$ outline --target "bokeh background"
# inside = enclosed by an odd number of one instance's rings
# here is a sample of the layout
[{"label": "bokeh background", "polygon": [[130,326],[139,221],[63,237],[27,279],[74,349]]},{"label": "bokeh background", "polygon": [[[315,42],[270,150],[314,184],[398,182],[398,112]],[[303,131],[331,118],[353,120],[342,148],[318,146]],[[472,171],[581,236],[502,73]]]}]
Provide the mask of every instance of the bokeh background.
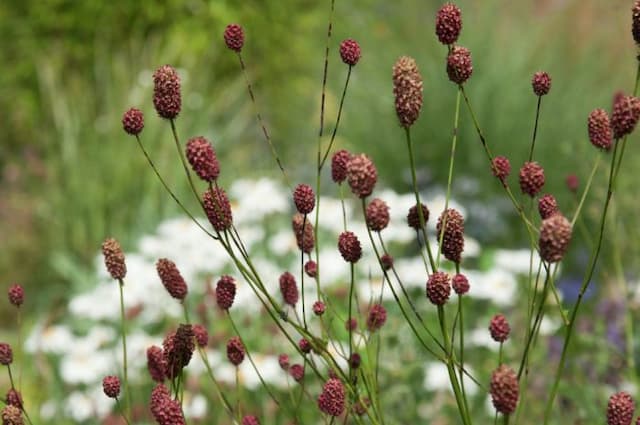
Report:
[{"label": "bokeh background", "polygon": [[[214,1],[196,0],[81,2],[65,0],[20,1],[0,1],[0,64],[0,123],[0,274],[3,285],[21,282],[29,295],[26,323],[41,315],[63,310],[70,296],[93,285],[94,259],[102,239],[115,234],[127,249],[164,219],[179,213],[151,172],[134,141],[121,130],[121,114],[133,105],[147,114],[143,140],[182,198],[187,199],[188,189],[175,155],[168,123],[155,117],[151,102],[153,70],[166,62],[178,68],[183,82],[183,110],[177,122],[181,138],[204,135],[214,141],[228,184],[240,177],[280,177],[260,132],[235,56],[221,42],[226,23],[240,22],[246,30],[244,56],[261,111],[289,174],[297,181],[312,182],[316,144],[324,49],[329,1],[278,0]],[[528,154],[536,103],[529,81],[534,71],[545,70],[553,77],[551,93],[544,98],[535,155],[546,171],[545,191],[556,195],[562,209],[573,211],[574,199],[564,184],[567,174],[578,174],[583,187],[597,153],[587,140],[586,117],[596,107],[609,109],[614,91],[632,91],[637,53],[630,34],[630,0],[458,0],[465,21],[460,42],[473,52],[474,73],[466,88],[494,154],[508,155],[516,172]],[[404,53],[416,58],[424,79],[424,109],[413,130],[421,187],[426,190],[446,183],[456,87],[447,79],[444,66],[446,50],[434,36],[434,15],[441,1],[408,1],[353,0],[336,2],[327,94],[327,129],[332,127],[347,70],[336,54],[340,39],[357,38],[364,54],[353,72],[338,138],[339,146],[369,153],[378,165],[381,185],[404,193],[410,189],[403,133],[394,114],[390,73],[395,59]],[[626,279],[636,280],[639,230],[635,171],[640,164],[640,154],[633,136],[626,152],[597,279],[603,293],[622,263]],[[510,203],[495,200],[502,191],[489,170],[467,112],[462,109],[453,193],[463,193],[469,210],[490,203],[498,210],[510,212]],[[507,248],[527,247],[523,229],[512,213],[475,232],[479,242]],[[606,183],[604,166],[597,175],[584,213],[585,228],[592,228],[599,216]],[[585,252],[576,248],[568,261],[567,273],[580,273],[585,264]],[[2,323],[11,323],[9,310],[2,304]],[[1,332],[12,335],[9,324]]]}]

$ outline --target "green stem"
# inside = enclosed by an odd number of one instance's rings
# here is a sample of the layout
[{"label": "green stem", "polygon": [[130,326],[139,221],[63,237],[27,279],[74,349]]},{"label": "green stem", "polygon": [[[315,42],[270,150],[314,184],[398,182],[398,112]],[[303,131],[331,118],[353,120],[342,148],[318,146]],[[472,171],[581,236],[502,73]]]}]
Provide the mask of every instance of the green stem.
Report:
[{"label": "green stem", "polygon": [[352,70],[352,66],[349,66],[345,83],[339,105],[336,121],[332,134],[329,145],[319,165],[319,168],[322,169],[332,147],[336,136],[342,113],[343,109],[344,102]]},{"label": "green stem", "polygon": [[177,148],[179,158],[182,164],[187,177],[191,189],[196,199],[204,210],[204,206],[193,181],[192,176],[186,161],[183,154],[180,144],[174,119],[171,119],[170,122],[172,132],[176,148]]},{"label": "green stem", "polygon": [[351,325],[352,317],[353,319],[352,312],[353,290],[354,288],[354,263],[350,261],[350,284],[349,293],[348,308],[349,314],[348,312],[349,334],[349,356],[347,360],[349,367],[349,372],[350,382],[353,382],[353,370],[351,366],[351,359],[353,351],[352,342],[353,344],[353,339],[352,334],[353,330]]},{"label": "green stem", "polygon": [[131,393],[128,378],[127,348],[126,343],[126,321],[124,304],[124,300],[123,289],[124,283],[122,279],[119,279],[120,306],[121,314],[121,330],[122,336],[123,358],[124,387],[127,396],[126,398],[127,402],[126,409],[127,415],[131,415],[132,402],[131,401]]},{"label": "green stem", "polygon": [[117,409],[120,413],[120,414],[125,421],[127,425],[130,425],[130,423],[121,406],[120,403],[119,399],[117,397],[115,398],[116,402]]},{"label": "green stem", "polygon": [[532,141],[530,149],[529,157],[528,161],[531,162],[533,158],[534,147],[535,145],[538,126],[542,96],[538,96],[535,120],[534,128],[533,132]]},{"label": "green stem", "polygon": [[[15,384],[15,383],[11,370],[11,366],[7,365],[8,376],[9,376],[11,388],[17,391]],[[21,405],[21,410],[30,425],[34,425],[33,424],[27,412],[24,407],[24,402],[22,406]]]}]

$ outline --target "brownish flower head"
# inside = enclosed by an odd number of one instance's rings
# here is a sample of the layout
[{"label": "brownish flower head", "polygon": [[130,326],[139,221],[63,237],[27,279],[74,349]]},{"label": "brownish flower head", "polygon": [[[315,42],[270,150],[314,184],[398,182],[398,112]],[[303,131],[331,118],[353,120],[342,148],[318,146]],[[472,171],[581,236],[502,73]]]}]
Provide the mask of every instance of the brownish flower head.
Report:
[{"label": "brownish flower head", "polygon": [[169,65],[164,65],[157,69],[153,74],[154,88],[154,92],[153,101],[155,109],[160,117],[168,119],[173,119],[177,117],[181,109],[181,94],[180,79],[175,69]]},{"label": "brownish flower head", "polygon": [[224,40],[227,47],[232,50],[239,53],[243,47],[244,41],[244,34],[243,29],[240,25],[236,24],[230,24],[226,26],[224,33]]},{"label": "brownish flower head", "polygon": [[388,226],[390,220],[389,209],[388,205],[382,200],[378,198],[374,198],[368,205],[366,209],[366,222],[369,228],[373,231],[379,232]]},{"label": "brownish flower head", "polygon": [[127,271],[126,267],[124,254],[117,240],[108,237],[102,244],[102,252],[104,257],[105,265],[112,278],[116,280],[124,279]]},{"label": "brownish flower head", "polygon": [[630,394],[623,391],[614,394],[610,396],[607,407],[607,425],[630,425],[633,419],[635,408],[635,404],[633,399]]},{"label": "brownish flower head", "polygon": [[[440,215],[436,226],[438,241],[442,238],[442,244],[440,248],[442,253],[447,259],[456,263],[460,262],[462,253],[464,248],[464,220],[461,214],[456,210],[452,208],[449,208]],[[444,230],[442,229],[444,220],[445,226]],[[442,232],[445,234],[442,236]]]},{"label": "brownish flower head", "polygon": [[448,274],[443,272],[435,272],[430,275],[427,281],[426,288],[426,294],[428,299],[435,305],[444,305],[448,301],[451,290],[450,280]]},{"label": "brownish flower head", "polygon": [[186,425],[181,406],[178,401],[171,398],[169,391],[163,384],[157,384],[151,393],[150,410],[158,425]]},{"label": "brownish flower head", "polygon": [[366,154],[360,154],[358,155],[352,155],[347,165],[347,177],[348,183],[353,193],[360,198],[365,198],[371,194],[377,181],[377,170],[371,159]]},{"label": "brownish flower head", "polygon": [[348,163],[351,158],[351,154],[346,150],[342,149],[335,152],[332,157],[331,166],[332,180],[337,183],[342,183],[346,179],[347,175],[347,169]]},{"label": "brownish flower head", "polygon": [[387,312],[385,308],[380,304],[374,304],[371,308],[367,320],[367,327],[370,332],[374,332],[381,328],[385,323],[387,319]]},{"label": "brownish flower head", "polygon": [[305,272],[309,277],[314,278],[317,276],[317,266],[316,262],[312,260],[308,260],[304,265],[304,268]]},{"label": "brownish flower head", "polygon": [[640,117],[640,99],[634,96],[621,96],[614,102],[611,120],[611,127],[613,131],[613,135],[615,139],[619,139],[626,135],[630,134],[634,129]]},{"label": "brownish flower head", "polygon": [[219,162],[213,147],[207,139],[201,136],[189,139],[186,146],[186,156],[194,172],[203,180],[207,182],[212,182],[216,180],[220,172]]},{"label": "brownish flower head", "polygon": [[223,275],[218,281],[216,285],[215,294],[217,305],[223,310],[228,310],[233,304],[235,298],[236,290],[236,286],[235,279],[228,275]]},{"label": "brownish flower head", "polygon": [[339,251],[345,261],[352,263],[356,263],[362,256],[362,252],[361,245],[357,237],[354,233],[349,231],[345,231],[339,235],[338,246]]},{"label": "brownish flower head", "polygon": [[355,402],[352,406],[353,412],[354,413],[359,416],[362,416],[366,414],[369,406],[370,406],[370,399],[366,397],[362,398],[361,398]]},{"label": "brownish flower head", "polygon": [[457,294],[461,295],[465,294],[469,291],[470,287],[467,277],[463,274],[459,273],[454,275],[452,279],[452,287]]},{"label": "brownish flower head", "polygon": [[503,342],[507,340],[509,336],[510,331],[510,327],[504,315],[500,314],[496,314],[491,320],[489,325],[489,329],[492,339],[498,342]]},{"label": "brownish flower head", "polygon": [[102,386],[103,384],[103,390],[106,396],[110,398],[117,398],[120,393],[120,379],[116,376],[107,376],[103,378]]},{"label": "brownish flower head", "polygon": [[540,255],[543,260],[551,263],[560,261],[563,257],[571,240],[572,232],[572,224],[562,214],[558,213],[542,221],[540,232],[539,243]]},{"label": "brownish flower head", "polygon": [[567,175],[566,182],[567,187],[571,192],[576,193],[578,189],[579,185],[579,181],[578,177],[574,174]]},{"label": "brownish flower head", "polygon": [[211,190],[207,190],[203,195],[203,203],[206,214],[209,221],[215,230],[219,232],[223,232],[231,227],[233,223],[233,219],[230,202],[225,191],[222,188],[216,187]]},{"label": "brownish flower head", "polygon": [[17,284],[13,284],[8,290],[8,298],[10,303],[15,306],[19,307],[23,304],[24,300],[24,291],[21,285]]},{"label": "brownish flower head", "polygon": [[632,9],[632,35],[634,40],[636,44],[640,45],[640,0],[636,0]]},{"label": "brownish flower head", "polygon": [[361,364],[361,357],[359,353],[352,353],[349,359],[349,365],[351,369],[358,369]]},{"label": "brownish flower head", "polygon": [[490,384],[490,393],[492,398],[492,402],[497,411],[504,414],[510,414],[514,412],[516,408],[519,396],[519,389],[517,376],[513,369],[503,364],[500,366],[493,372]]},{"label": "brownish flower head", "polygon": [[279,284],[281,293],[284,300],[286,304],[293,306],[298,302],[299,298],[299,292],[297,286],[296,279],[290,272],[286,271],[279,278]]},{"label": "brownish flower head", "polygon": [[438,38],[441,43],[446,45],[450,45],[456,42],[460,34],[462,27],[461,11],[454,3],[446,3],[437,11],[435,25],[436,29],[435,31]]},{"label": "brownish flower head", "polygon": [[256,416],[251,415],[247,415],[242,418],[242,425],[260,425],[260,422]]},{"label": "brownish flower head", "polygon": [[[417,209],[417,205],[413,205],[409,210],[407,216],[407,220],[408,226],[416,230],[417,231],[421,229],[419,210]],[[421,203],[422,217],[424,221],[425,227],[428,220],[430,213],[426,205]]]},{"label": "brownish flower head", "polygon": [[12,405],[8,405],[3,408],[1,416],[2,416],[2,425],[24,425],[21,409]]},{"label": "brownish flower head", "polygon": [[172,378],[179,376],[182,369],[188,365],[195,350],[194,332],[191,324],[180,324],[176,332],[168,334],[163,343],[163,353],[165,358],[167,377]]},{"label": "brownish flower head", "polygon": [[538,96],[542,96],[548,94],[550,90],[551,84],[551,78],[548,73],[542,71],[538,71],[533,75],[532,80],[532,86],[534,93]]},{"label": "brownish flower head", "polygon": [[149,374],[153,381],[158,382],[163,382],[166,376],[166,363],[163,351],[160,347],[153,345],[147,349],[146,353],[147,357],[147,366]]},{"label": "brownish flower head", "polygon": [[125,112],[123,116],[122,121],[123,128],[125,132],[131,135],[138,135],[143,130],[144,126],[144,117],[142,112],[138,109],[134,108],[131,108]]},{"label": "brownish flower head", "polygon": [[240,365],[244,359],[245,355],[245,349],[244,345],[241,340],[238,336],[234,336],[228,341],[227,346],[227,357],[232,364],[236,366]]},{"label": "brownish flower head", "polygon": [[316,316],[322,316],[324,313],[326,309],[326,308],[325,304],[321,301],[315,301],[313,305],[313,311]]},{"label": "brownish flower head", "polygon": [[11,346],[8,343],[0,342],[0,364],[3,365],[7,366],[11,364],[13,360],[13,355]]},{"label": "brownish flower head", "polygon": [[317,401],[319,409],[326,414],[335,417],[339,416],[344,412],[345,406],[345,400],[346,392],[343,384],[339,379],[331,378],[323,385],[323,389]]},{"label": "brownish flower head", "polygon": [[289,369],[290,365],[290,360],[288,355],[286,354],[280,354],[278,358],[278,361],[281,368],[286,371],[287,370]]},{"label": "brownish flower head", "polygon": [[295,213],[292,219],[292,227],[295,235],[298,248],[305,253],[310,253],[313,249],[315,244],[314,227],[308,218],[299,213]]},{"label": "brownish flower head", "polygon": [[308,214],[312,212],[315,206],[315,194],[313,190],[310,185],[304,184],[298,184],[295,189],[293,193],[293,198],[296,208],[299,213],[304,215]]},{"label": "brownish flower head", "polygon": [[423,101],[423,82],[415,60],[407,56],[402,56],[396,62],[393,67],[393,91],[395,99],[395,109],[401,125],[404,127],[409,127],[418,119],[421,109]]},{"label": "brownish flower head", "polygon": [[339,51],[342,61],[346,64],[350,66],[355,66],[359,60],[361,56],[361,50],[359,45],[356,40],[350,39],[346,39],[341,42]]},{"label": "brownish flower head", "polygon": [[559,213],[559,209],[556,200],[554,196],[550,194],[546,194],[539,199],[538,204],[538,208],[540,215],[543,220],[549,217],[554,214]]},{"label": "brownish flower head", "polygon": [[304,371],[304,366],[300,364],[293,364],[289,369],[290,374],[296,382],[300,382],[303,379],[305,370]]},{"label": "brownish flower head", "polygon": [[389,254],[383,254],[380,258],[380,260],[382,267],[385,271],[389,270],[393,267],[394,261],[394,257]]},{"label": "brownish flower head", "polygon": [[459,85],[464,84],[471,76],[473,72],[473,69],[470,51],[466,48],[461,46],[454,46],[451,50],[447,58],[447,64],[446,68],[449,80]]},{"label": "brownish flower head", "polygon": [[156,269],[162,283],[166,290],[172,297],[181,301],[185,298],[188,292],[188,288],[186,283],[174,262],[165,258],[157,260]]},{"label": "brownish flower head", "polygon": [[23,400],[21,394],[16,390],[12,388],[7,392],[5,399],[5,404],[10,405],[17,407],[21,409],[23,408]]},{"label": "brownish flower head", "polygon": [[356,318],[352,317],[345,321],[345,329],[348,331],[353,331],[357,329],[358,323]]},{"label": "brownish flower head", "polygon": [[499,179],[505,186],[506,184],[506,180],[510,173],[511,169],[510,161],[506,157],[502,156],[495,156],[492,161],[492,171],[493,175]]},{"label": "brownish flower head", "polygon": [[526,162],[520,170],[519,178],[519,182],[522,192],[527,194],[531,197],[534,197],[542,188],[545,182],[544,169],[535,161],[533,162]]},{"label": "brownish flower head", "polygon": [[609,115],[604,109],[595,109],[589,114],[588,121],[588,133],[591,143],[598,148],[607,150],[610,149],[613,141],[613,132],[610,125]]},{"label": "brownish flower head", "polygon": [[301,338],[298,342],[298,346],[301,352],[305,354],[307,354],[311,352],[312,347],[310,342],[305,338]]},{"label": "brownish flower head", "polygon": [[206,347],[208,345],[209,337],[208,333],[206,329],[203,325],[199,324],[195,324],[192,328],[193,328],[193,332],[197,345],[202,348]]}]

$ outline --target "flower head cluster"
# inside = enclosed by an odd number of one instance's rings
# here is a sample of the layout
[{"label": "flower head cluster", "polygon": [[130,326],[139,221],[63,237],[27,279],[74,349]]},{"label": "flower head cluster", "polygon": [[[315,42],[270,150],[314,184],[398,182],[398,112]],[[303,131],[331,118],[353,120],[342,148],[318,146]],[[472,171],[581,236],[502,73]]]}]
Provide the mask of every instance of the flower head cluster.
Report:
[{"label": "flower head cluster", "polygon": [[361,56],[361,50],[358,42],[352,39],[346,39],[341,42],[339,51],[342,61],[346,64],[350,66],[355,66],[359,60]]},{"label": "flower head cluster", "polygon": [[227,357],[230,362],[235,366],[240,365],[244,359],[246,351],[244,345],[241,340],[238,336],[234,336],[228,341],[227,346]]},{"label": "flower head cluster", "polygon": [[465,83],[471,76],[473,72],[473,69],[470,51],[466,48],[461,46],[454,46],[449,54],[447,58],[447,66],[446,68],[449,79],[456,84],[461,85]]},{"label": "flower head cluster", "polygon": [[393,91],[395,99],[395,105],[396,113],[400,122],[403,127],[409,127],[418,119],[423,103],[423,82],[415,60],[407,56],[402,56],[396,62],[393,67]]},{"label": "flower head cluster", "polygon": [[184,425],[186,424],[180,403],[176,400],[172,399],[169,391],[164,384],[158,383],[152,391],[150,403],[150,410],[154,418],[159,425]]},{"label": "flower head cluster", "polygon": [[205,138],[201,136],[189,139],[186,146],[186,157],[195,173],[203,180],[207,182],[212,182],[216,180],[220,172],[219,162],[215,152],[210,142]]},{"label": "flower head cluster", "polygon": [[351,154],[346,150],[342,149],[335,152],[332,157],[331,164],[331,168],[332,180],[337,183],[342,183],[347,177],[347,167],[349,162],[351,158]]},{"label": "flower head cluster", "polygon": [[365,216],[366,222],[369,228],[373,231],[380,232],[388,226],[390,220],[389,209],[387,203],[382,200],[378,198],[374,198],[367,206]]},{"label": "flower head cluster", "polygon": [[358,155],[353,155],[348,162],[347,167],[347,180],[352,192],[360,198],[365,198],[371,194],[377,181],[377,170],[372,160],[366,154],[360,154]]},{"label": "flower head cluster", "polygon": [[134,108],[131,108],[123,114],[122,122],[123,128],[125,132],[131,135],[137,135],[143,130],[144,126],[144,117],[142,112],[138,109]]},{"label": "flower head cluster", "polygon": [[545,182],[544,169],[536,162],[526,162],[520,170],[519,179],[520,187],[523,193],[527,194],[533,198],[542,188]]},{"label": "flower head cluster", "polygon": [[166,376],[167,369],[165,357],[162,348],[154,345],[149,347],[146,352],[147,358],[147,366],[149,374],[153,381],[158,382],[163,382]]},{"label": "flower head cluster", "polygon": [[607,407],[607,425],[631,425],[633,419],[635,408],[635,403],[631,395],[623,391],[614,394],[610,396]]},{"label": "flower head cluster", "polygon": [[244,33],[243,29],[240,25],[236,24],[230,24],[226,26],[223,36],[226,46],[230,49],[236,52],[240,53],[244,43]]},{"label": "flower head cluster", "polygon": [[293,194],[293,198],[296,208],[299,213],[304,215],[308,214],[312,212],[315,206],[315,195],[313,189],[309,185],[305,184],[300,184],[296,186]]},{"label": "flower head cluster", "polygon": [[361,245],[357,237],[354,233],[349,231],[345,231],[339,235],[338,246],[339,251],[345,261],[352,263],[356,263],[362,256],[362,252]]},{"label": "flower head cluster", "polygon": [[317,401],[319,409],[325,414],[336,417],[341,415],[344,411],[345,405],[346,392],[343,383],[338,379],[334,378],[330,378],[324,385],[321,393]]},{"label": "flower head cluster", "polygon": [[293,306],[298,302],[299,298],[299,293],[295,277],[290,272],[286,271],[279,276],[279,285],[282,296],[286,304]]},{"label": "flower head cluster", "polygon": [[195,350],[194,332],[191,324],[180,324],[176,332],[172,332],[166,336],[163,342],[163,353],[166,366],[166,374],[168,378],[173,378],[179,375],[182,369],[188,365]]},{"label": "flower head cluster", "polygon": [[572,226],[568,219],[561,214],[557,213],[548,218],[543,220],[541,226],[539,240],[540,255],[543,260],[551,263],[560,261],[563,257],[567,249],[572,237]]},{"label": "flower head cluster", "polygon": [[235,298],[236,290],[236,284],[234,278],[228,275],[223,275],[217,282],[215,292],[215,296],[217,304],[220,308],[224,310],[228,310],[233,304]]},{"label": "flower head cluster", "polygon": [[590,141],[595,147],[606,150],[610,149],[613,141],[613,132],[611,128],[609,116],[605,110],[601,109],[595,109],[589,114],[588,121],[588,133]]},{"label": "flower head cluster", "polygon": [[491,320],[489,325],[489,329],[492,339],[498,342],[503,342],[507,340],[509,336],[510,331],[510,327],[504,315],[500,314],[496,314]]},{"label": "flower head cluster", "polygon": [[499,179],[505,186],[506,184],[506,180],[510,173],[511,169],[510,161],[504,156],[495,156],[492,161],[492,171],[493,175]]},{"label": "flower head cluster", "polygon": [[[409,210],[407,216],[407,220],[408,226],[416,230],[417,231],[421,229],[420,211],[417,209],[417,205],[413,205]],[[429,211],[426,205],[420,204],[422,212],[422,219],[426,226],[429,216]]]},{"label": "flower head cluster", "polygon": [[435,21],[436,34],[440,42],[447,45],[450,45],[456,42],[460,34],[462,27],[461,11],[454,3],[445,3],[438,11],[436,15],[436,23]]},{"label": "flower head cluster", "polygon": [[298,248],[305,253],[310,253],[313,249],[315,245],[314,227],[308,218],[299,213],[295,213],[292,219],[292,227],[295,235]]},{"label": "flower head cluster", "polygon": [[442,253],[447,259],[456,263],[460,262],[462,253],[464,248],[464,219],[458,211],[450,207],[440,215],[436,227],[439,242],[442,238],[442,244],[440,248]]},{"label": "flower head cluster", "polygon": [[441,272],[435,272],[430,275],[427,281],[426,288],[426,294],[431,303],[438,306],[443,305],[448,301],[451,290],[450,279],[447,273]]},{"label": "flower head cluster", "polygon": [[24,290],[21,285],[17,284],[13,284],[8,290],[8,298],[10,303],[15,306],[19,307],[23,304],[24,300]]},{"label": "flower head cluster", "polygon": [[1,416],[3,425],[24,425],[24,422],[21,409],[13,405],[7,405],[2,409]]},{"label": "flower head cluster", "polygon": [[532,86],[534,93],[538,96],[542,96],[548,94],[550,90],[551,86],[551,78],[547,72],[539,71],[533,74],[532,81]]},{"label": "flower head cluster", "polygon": [[376,304],[371,307],[367,320],[367,327],[369,331],[374,332],[382,327],[385,323],[387,319],[387,312],[385,308],[380,304]]},{"label": "flower head cluster", "polygon": [[166,119],[173,119],[177,117],[181,110],[181,92],[180,79],[175,69],[169,65],[164,65],[157,69],[153,74],[154,88],[154,93],[153,100],[154,106],[159,116]]},{"label": "flower head cluster", "polygon": [[613,135],[615,139],[619,139],[631,133],[634,129],[640,117],[640,98],[633,96],[629,96],[621,95],[616,98],[613,107],[611,118],[611,127],[613,131]]},{"label": "flower head cluster", "polygon": [[203,196],[203,204],[208,220],[216,231],[222,232],[230,228],[233,223],[233,219],[230,202],[225,191],[221,187],[216,187],[211,190],[206,191]]},{"label": "flower head cluster", "polygon": [[468,292],[470,288],[470,285],[468,279],[464,274],[459,273],[454,275],[451,282],[452,287],[457,295],[462,295]]},{"label": "flower head cluster", "polygon": [[102,251],[104,258],[105,265],[112,278],[116,280],[124,279],[127,271],[124,254],[117,240],[109,238],[102,243]]},{"label": "flower head cluster", "polygon": [[10,365],[13,361],[13,352],[11,347],[8,343],[0,342],[0,364],[5,366]]},{"label": "flower head cluster", "polygon": [[157,261],[156,268],[158,275],[163,285],[169,294],[174,298],[181,301],[185,298],[188,292],[188,288],[186,283],[175,263],[169,259],[163,258]]},{"label": "flower head cluster", "polygon": [[120,393],[120,379],[116,376],[107,376],[103,378],[103,391],[107,397],[112,398],[117,398]]},{"label": "flower head cluster", "polygon": [[516,408],[519,396],[519,389],[517,376],[513,369],[503,364],[496,369],[493,373],[491,379],[489,392],[490,392],[493,404],[497,411],[504,414],[510,414],[514,412]]}]

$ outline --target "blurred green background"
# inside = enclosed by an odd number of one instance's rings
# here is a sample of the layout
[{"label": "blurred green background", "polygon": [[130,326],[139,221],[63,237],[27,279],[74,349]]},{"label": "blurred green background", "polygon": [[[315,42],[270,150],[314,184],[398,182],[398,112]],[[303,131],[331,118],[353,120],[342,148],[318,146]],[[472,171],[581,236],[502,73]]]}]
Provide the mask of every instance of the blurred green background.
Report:
[{"label": "blurred green background", "polygon": [[[3,130],[0,135],[0,275],[4,284],[23,282],[31,299],[29,308],[41,309],[68,297],[84,272],[92,272],[92,262],[102,240],[109,235],[117,236],[126,248],[163,218],[179,212],[150,171],[134,140],[121,130],[121,114],[132,105],[146,112],[146,125],[142,137],[153,157],[183,199],[189,199],[167,122],[155,117],[151,100],[153,70],[166,62],[178,68],[183,81],[183,110],[176,124],[182,139],[202,134],[214,141],[223,165],[222,185],[239,176],[279,176],[257,125],[236,58],[221,42],[226,23],[240,22],[246,30],[245,58],[260,108],[284,162],[295,181],[311,182],[316,145],[323,56],[330,1],[279,0],[215,1],[196,0],[81,2],[66,0],[20,1],[0,1],[0,64],[0,112]],[[567,173],[576,173],[584,183],[597,154],[586,138],[586,117],[595,106],[608,109],[615,90],[632,91],[636,51],[630,33],[630,0],[488,0],[484,1],[458,0],[465,24],[459,42],[472,50],[475,72],[466,87],[494,153],[508,155],[516,173],[528,154],[536,101],[529,84],[532,73],[546,69],[553,78],[552,91],[543,101],[536,156],[547,171],[546,191],[556,194],[563,209],[573,211],[572,200],[563,183]],[[339,146],[371,154],[379,169],[382,183],[403,192],[408,189],[405,143],[394,113],[390,74],[395,59],[404,53],[416,57],[424,78],[424,109],[413,130],[423,189],[445,184],[456,88],[446,77],[444,63],[446,50],[434,36],[434,17],[441,1],[408,1],[357,0],[336,2],[328,84],[327,129],[332,127],[347,69],[338,58],[337,45],[349,36],[359,41],[364,55],[353,72],[339,134]],[[634,272],[638,226],[635,197],[635,169],[640,163],[635,140],[631,140],[621,177],[612,221],[626,238],[609,238],[604,246],[620,248],[627,271]],[[492,177],[466,111],[462,109],[455,177],[472,176],[478,202],[492,199],[502,191]],[[516,221],[511,222],[496,245],[521,246],[527,244]],[[604,196],[604,167],[600,168],[588,207]],[[586,223],[598,218],[599,209],[587,207]],[[601,259],[607,271],[610,248]]]}]

